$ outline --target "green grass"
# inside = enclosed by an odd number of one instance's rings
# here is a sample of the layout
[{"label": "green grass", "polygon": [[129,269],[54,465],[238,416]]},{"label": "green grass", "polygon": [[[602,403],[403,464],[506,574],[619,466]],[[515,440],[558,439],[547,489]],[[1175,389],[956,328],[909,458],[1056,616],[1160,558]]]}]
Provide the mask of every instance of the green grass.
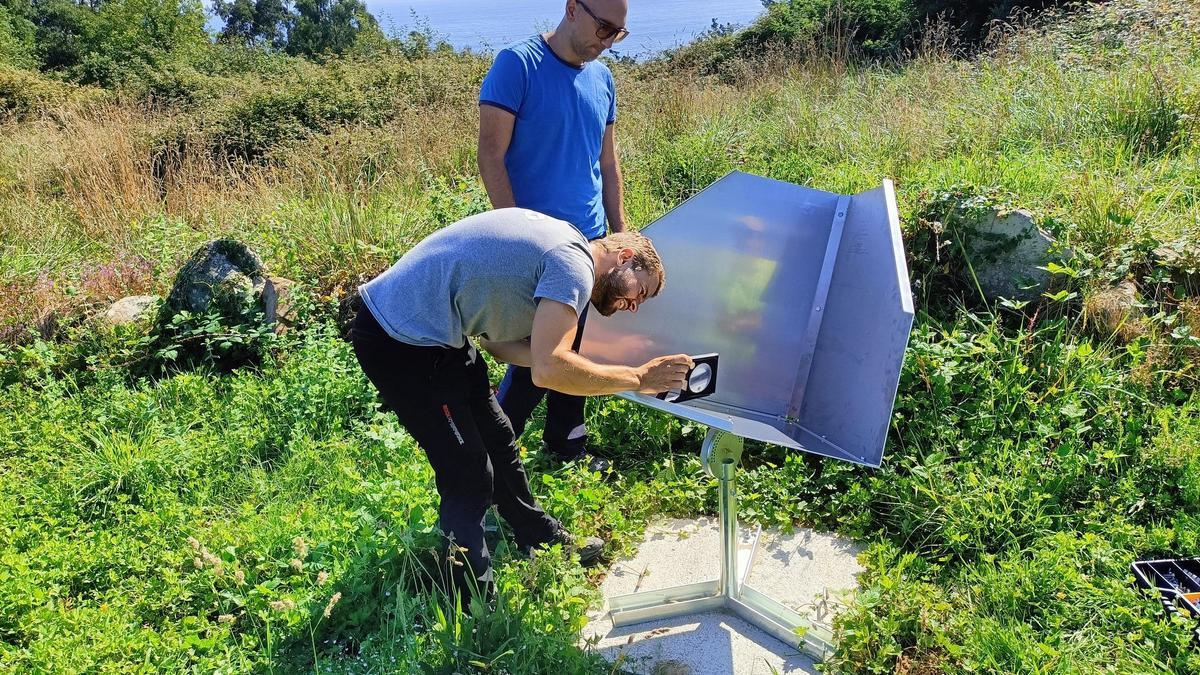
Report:
[{"label": "green grass", "polygon": [[[55,358],[53,347],[27,362],[3,398],[4,425],[0,450],[4,520],[0,664],[16,672],[35,670],[81,671],[124,663],[127,669],[143,662],[155,670],[295,670],[327,665],[358,673],[500,661],[518,672],[558,672],[553,664],[594,663],[573,645],[593,592],[579,568],[549,555],[534,562],[514,560],[502,550],[501,612],[456,618],[443,610],[425,572],[434,565],[436,502],[431,470],[392,416],[375,412],[373,396],[346,343],[318,324],[261,370],[228,375],[182,374],[153,383],[128,384],[115,368],[81,380],[45,375],[42,359]],[[543,477],[536,488],[566,521],[584,531],[596,532],[598,517],[617,547],[636,531],[627,515],[644,512],[645,489],[619,490],[586,473]],[[336,592],[341,595],[327,618],[323,614]]]},{"label": "green grass", "polygon": [[[334,321],[339,299],[430,231],[487,206],[474,166],[473,94],[484,60],[435,54],[409,62],[263,63],[247,74],[213,68],[185,104],[153,114],[65,84],[5,75],[44,116],[5,121],[0,167],[0,393],[0,672],[608,672],[610,668],[575,644],[598,581],[560,557],[519,560],[505,543],[497,551],[501,608],[456,616],[431,586],[437,500],[429,467],[392,415],[381,413]],[[775,527],[816,526],[856,538],[866,545],[861,591],[837,618],[838,651],[826,667],[844,672],[1200,673],[1185,621],[1161,619],[1156,602],[1134,590],[1128,564],[1144,556],[1200,555],[1200,401],[1196,391],[1200,327],[1194,243],[1200,236],[1200,15],[1142,0],[1117,0],[1045,29],[1024,29],[972,61],[931,52],[899,65],[775,59],[700,81],[660,65],[616,67],[622,108],[618,129],[631,219],[647,223],[733,168],[844,193],[875,188],[884,176],[895,177],[919,306],[882,468],[871,470],[751,443],[739,499],[747,520]],[[272,271],[304,281],[309,293],[302,327],[275,343],[261,367],[143,377],[129,366],[145,347],[138,330],[101,329],[81,318],[110,299],[131,292],[164,292],[175,269],[200,242],[219,235],[234,235],[258,250]],[[598,399],[588,409],[595,446],[618,463],[618,480],[551,466],[538,454],[536,422],[524,438],[534,491],[546,508],[578,533],[605,536],[612,556],[628,551],[652,516],[714,514],[717,491],[695,456],[704,430],[617,399]],[[1076,254],[1059,276],[1068,293],[1017,312],[980,302],[957,272],[955,258],[934,259],[948,207],[971,195],[1002,206],[1027,208]],[[1080,315],[1083,297],[1125,279],[1138,283],[1147,316],[1146,331],[1128,344],[1090,331]],[[261,125],[235,153],[254,154],[252,163],[225,162],[218,141],[242,123]],[[164,138],[187,139],[170,176],[155,178],[152,161]],[[24,329],[57,315],[53,339],[35,339]],[[1168,244],[1182,253],[1174,263],[1156,252]]]}]

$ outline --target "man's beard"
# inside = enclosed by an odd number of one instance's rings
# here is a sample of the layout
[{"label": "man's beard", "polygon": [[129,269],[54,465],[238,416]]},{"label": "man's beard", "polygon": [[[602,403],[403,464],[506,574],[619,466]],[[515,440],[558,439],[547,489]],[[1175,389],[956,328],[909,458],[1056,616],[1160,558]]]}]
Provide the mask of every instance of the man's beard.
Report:
[{"label": "man's beard", "polygon": [[585,40],[579,40],[572,45],[575,51],[580,57],[584,58],[584,64],[596,60],[604,50],[603,46],[597,53],[593,54],[594,46]]},{"label": "man's beard", "polygon": [[602,275],[597,281],[591,297],[592,304],[602,316],[610,316],[617,311],[616,301],[626,290],[617,278],[618,269],[614,268]]}]

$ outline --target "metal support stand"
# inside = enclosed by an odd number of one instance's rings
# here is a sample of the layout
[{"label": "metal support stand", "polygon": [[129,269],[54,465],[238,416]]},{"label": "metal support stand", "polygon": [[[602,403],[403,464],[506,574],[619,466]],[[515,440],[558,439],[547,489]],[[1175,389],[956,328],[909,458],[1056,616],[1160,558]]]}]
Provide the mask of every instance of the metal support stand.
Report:
[{"label": "metal support stand", "polygon": [[719,509],[722,550],[719,579],[651,591],[638,592],[609,598],[608,604],[613,625],[617,627],[717,610],[730,611],[782,641],[821,660],[833,651],[829,631],[811,625],[804,617],[775,600],[753,589],[745,583],[757,552],[761,528],[755,533],[749,551],[739,557],[735,479],[735,469],[739,465],[744,439],[725,432],[709,429],[702,448],[702,461],[707,472],[719,480]]}]

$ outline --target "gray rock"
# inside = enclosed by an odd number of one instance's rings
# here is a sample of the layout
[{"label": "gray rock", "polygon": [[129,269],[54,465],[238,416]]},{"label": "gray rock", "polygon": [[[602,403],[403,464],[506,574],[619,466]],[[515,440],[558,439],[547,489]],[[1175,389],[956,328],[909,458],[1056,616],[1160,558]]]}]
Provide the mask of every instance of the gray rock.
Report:
[{"label": "gray rock", "polygon": [[123,298],[112,304],[105,312],[102,317],[105,322],[112,325],[122,325],[135,323],[146,317],[149,312],[158,302],[161,298],[155,295],[138,295]]},{"label": "gray rock", "polygon": [[252,303],[260,303],[267,280],[261,259],[243,243],[229,239],[216,239],[208,242],[198,249],[179,270],[165,305],[169,316],[184,311],[199,313],[215,308],[229,314],[243,314]]},{"label": "gray rock", "polygon": [[989,301],[1003,297],[1016,300],[1035,300],[1050,288],[1051,274],[1040,268],[1060,257],[1053,253],[1054,239],[1038,228],[1031,214],[1026,210],[1002,211],[991,209],[979,213],[959,210],[958,224],[965,250],[982,291]]},{"label": "gray rock", "polygon": [[274,324],[278,333],[282,333],[295,326],[296,310],[294,301],[295,281],[280,277],[269,277],[265,283],[262,296],[262,300],[266,322]]},{"label": "gray rock", "polygon": [[1122,342],[1129,342],[1145,333],[1144,313],[1138,303],[1137,286],[1133,281],[1126,280],[1117,286],[1100,290],[1087,297],[1083,304],[1084,316],[1087,325],[1093,329],[1098,336],[1104,339],[1114,337]]}]

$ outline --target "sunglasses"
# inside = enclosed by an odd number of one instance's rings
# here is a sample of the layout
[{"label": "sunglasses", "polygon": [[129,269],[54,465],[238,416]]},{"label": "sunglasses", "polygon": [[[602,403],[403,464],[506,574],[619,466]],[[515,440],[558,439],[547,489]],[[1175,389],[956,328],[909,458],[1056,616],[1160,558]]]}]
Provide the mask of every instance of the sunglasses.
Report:
[{"label": "sunglasses", "polygon": [[599,17],[581,0],[576,0],[576,4],[584,9],[584,10],[597,24],[596,37],[601,40],[607,40],[613,37],[613,44],[619,43],[629,35],[629,31],[622,27],[618,27]]}]

